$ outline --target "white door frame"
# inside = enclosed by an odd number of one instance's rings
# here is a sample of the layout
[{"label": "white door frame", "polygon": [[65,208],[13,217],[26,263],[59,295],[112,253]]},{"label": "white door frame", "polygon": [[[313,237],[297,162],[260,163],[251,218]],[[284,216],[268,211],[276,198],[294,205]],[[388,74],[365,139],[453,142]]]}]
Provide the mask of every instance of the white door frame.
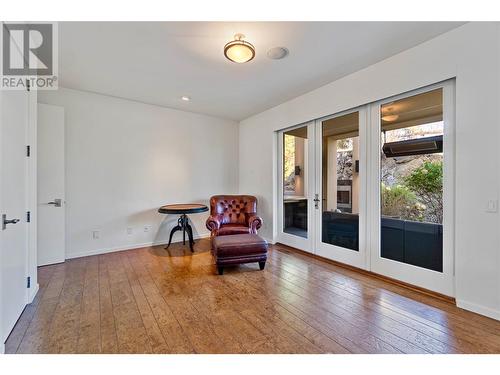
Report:
[{"label": "white door frame", "polygon": [[[0,339],[0,354],[5,353],[5,345],[3,339],[4,335],[3,328],[4,323],[3,310],[1,307],[4,302],[2,279],[0,274]],[[1,120],[2,122],[3,101],[1,98],[1,92],[0,94],[0,145],[2,144],[2,140],[3,134]],[[0,230],[0,273],[3,269],[3,260],[1,255],[3,251],[3,235]],[[2,184],[0,182],[0,208],[4,207],[3,203]],[[2,174],[2,154],[0,151],[0,177]],[[0,23],[0,27],[4,27],[2,23]]]},{"label": "white door frame", "polygon": [[[371,189],[369,200],[370,224],[370,267],[371,271],[414,285],[453,297],[455,293],[454,272],[454,261],[455,215],[454,211],[455,201],[455,98],[454,81],[447,81],[395,96],[370,104],[371,122],[369,177]],[[386,103],[434,90],[439,88],[443,89],[443,118],[444,126],[443,151],[443,273],[408,264],[380,257],[381,242],[380,213],[380,136],[381,132],[380,119],[380,106]]]},{"label": "white door frame", "polygon": [[[278,195],[277,206],[278,210],[277,221],[277,242],[285,244],[313,254],[314,245],[313,220],[313,207],[315,166],[314,149],[314,121],[283,129],[277,132],[278,143],[277,147],[278,177],[277,175],[278,185]],[[304,154],[306,161],[307,168],[304,173],[308,192],[304,194],[307,199],[307,238],[289,234],[283,231],[283,216],[284,212],[283,193],[283,133],[295,129],[301,128],[307,126],[308,144],[307,149]]]},{"label": "white door frame", "polygon": [[322,172],[322,125],[323,121],[340,117],[357,112],[359,113],[359,123],[358,127],[359,137],[359,167],[360,173],[359,196],[359,251],[357,251],[322,242],[322,217],[323,212],[322,207],[323,201],[321,200],[319,209],[314,210],[315,218],[313,230],[315,234],[315,241],[314,245],[315,253],[320,256],[354,266],[358,268],[367,269],[368,265],[367,238],[367,220],[368,216],[367,205],[367,174],[368,170],[367,165],[367,146],[368,131],[367,127],[368,121],[368,110],[366,106],[362,106],[319,119],[315,121],[316,137],[315,136],[316,152],[315,158],[316,162],[315,192],[319,194],[320,200],[323,195]]},{"label": "white door frame", "polygon": [[27,173],[26,184],[26,191],[27,195],[26,200],[26,205],[27,209],[30,213],[30,222],[27,229],[28,238],[27,249],[28,249],[27,264],[27,277],[30,277],[30,287],[28,290],[27,304],[32,303],[39,289],[37,274],[37,104],[38,95],[36,90],[29,90],[28,95],[29,104],[28,125],[26,139],[26,143],[30,148],[30,156],[26,158],[26,169]]}]

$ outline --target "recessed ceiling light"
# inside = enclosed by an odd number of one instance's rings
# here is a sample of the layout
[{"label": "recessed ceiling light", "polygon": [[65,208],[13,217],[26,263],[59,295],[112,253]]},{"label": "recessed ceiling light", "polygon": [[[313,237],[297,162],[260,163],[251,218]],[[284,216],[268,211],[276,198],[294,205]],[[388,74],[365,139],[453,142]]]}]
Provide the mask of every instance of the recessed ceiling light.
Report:
[{"label": "recessed ceiling light", "polygon": [[267,55],[270,59],[276,59],[274,60],[282,59],[288,55],[289,53],[288,49],[284,47],[275,47],[268,50]]},{"label": "recessed ceiling light", "polygon": [[226,58],[233,62],[240,63],[245,63],[251,60],[255,57],[255,50],[254,46],[250,43],[243,40],[245,36],[242,34],[236,34],[234,37],[235,39],[224,46],[224,54]]},{"label": "recessed ceiling light", "polygon": [[180,98],[184,101],[189,101],[192,99],[188,96],[183,96]]}]

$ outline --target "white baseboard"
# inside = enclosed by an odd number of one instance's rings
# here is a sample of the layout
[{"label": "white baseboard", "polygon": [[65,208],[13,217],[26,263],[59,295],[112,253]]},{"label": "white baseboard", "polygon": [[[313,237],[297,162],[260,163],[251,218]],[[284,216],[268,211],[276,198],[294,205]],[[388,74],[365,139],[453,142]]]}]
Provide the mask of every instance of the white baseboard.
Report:
[{"label": "white baseboard", "polygon": [[[139,243],[128,245],[114,247],[97,249],[83,252],[79,252],[68,254],[66,254],[66,259],[70,259],[88,256],[97,255],[114,252],[128,250],[145,247],[162,245],[166,245],[169,241],[161,241],[157,242],[153,242]],[[210,233],[207,233],[199,235],[193,237],[194,240],[210,237]],[[171,243],[178,243],[182,241],[176,241]]]},{"label": "white baseboard", "polygon": [[32,288],[30,288],[29,292],[28,299],[27,303],[29,304],[32,303],[35,297],[39,290],[39,285],[38,283]]},{"label": "white baseboard", "polygon": [[473,303],[458,299],[456,299],[456,305],[461,308],[489,317],[496,320],[500,320],[500,311],[487,307]]},{"label": "white baseboard", "polygon": [[275,241],[271,239],[264,237],[262,238],[265,239],[268,243],[269,244],[274,245],[275,243]]}]

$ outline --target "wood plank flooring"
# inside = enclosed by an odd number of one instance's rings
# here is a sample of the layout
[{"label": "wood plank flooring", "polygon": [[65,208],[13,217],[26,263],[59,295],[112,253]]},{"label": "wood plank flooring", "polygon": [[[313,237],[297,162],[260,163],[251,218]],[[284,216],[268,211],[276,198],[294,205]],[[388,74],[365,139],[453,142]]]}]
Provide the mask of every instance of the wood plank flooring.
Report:
[{"label": "wood plank flooring", "polygon": [[216,275],[209,251],[209,240],[199,240],[193,255],[183,246],[174,243],[168,252],[161,247],[151,247],[68,260],[62,264],[38,268],[40,289],[33,303],[27,306],[6,343],[6,353],[500,353],[500,322],[462,310],[447,302],[299,253],[280,245],[272,245],[265,271],[259,271],[257,263],[226,269],[223,276]]}]

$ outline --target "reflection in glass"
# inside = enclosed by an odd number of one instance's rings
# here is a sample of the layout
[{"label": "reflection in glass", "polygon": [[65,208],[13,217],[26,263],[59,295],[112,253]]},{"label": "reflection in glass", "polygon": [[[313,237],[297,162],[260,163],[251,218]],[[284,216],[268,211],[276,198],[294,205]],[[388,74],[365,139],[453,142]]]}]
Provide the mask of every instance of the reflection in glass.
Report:
[{"label": "reflection in glass", "polygon": [[283,221],[283,232],[302,237],[307,239],[307,195],[308,191],[307,180],[307,148],[308,144],[307,133],[307,126],[295,129],[283,133],[283,205],[284,207],[283,212],[284,216]]},{"label": "reflection in glass", "polygon": [[359,250],[359,121],[359,112],[322,121],[322,203],[322,242],[357,251]]},{"label": "reflection in glass", "polygon": [[442,272],[443,260],[443,122],[442,88],[433,91],[406,98],[386,104],[381,107],[381,228],[381,256],[390,259],[436,271]]}]

